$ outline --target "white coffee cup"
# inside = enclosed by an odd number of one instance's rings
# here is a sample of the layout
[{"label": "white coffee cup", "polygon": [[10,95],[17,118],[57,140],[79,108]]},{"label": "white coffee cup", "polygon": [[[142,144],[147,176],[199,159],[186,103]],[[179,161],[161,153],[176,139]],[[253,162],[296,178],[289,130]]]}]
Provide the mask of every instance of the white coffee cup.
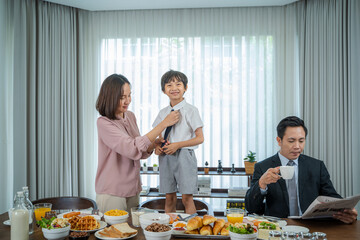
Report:
[{"label": "white coffee cup", "polygon": [[295,170],[294,166],[281,166],[280,169],[281,177],[284,179],[292,179],[294,174],[294,170]]}]

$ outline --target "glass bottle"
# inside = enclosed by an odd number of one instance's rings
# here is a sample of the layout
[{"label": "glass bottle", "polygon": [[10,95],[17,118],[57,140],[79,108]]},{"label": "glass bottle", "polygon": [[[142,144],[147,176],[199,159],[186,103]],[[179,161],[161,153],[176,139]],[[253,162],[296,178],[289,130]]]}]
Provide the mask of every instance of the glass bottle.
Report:
[{"label": "glass bottle", "polygon": [[209,165],[207,161],[205,163],[204,173],[207,174],[209,174],[209,169],[208,165]]},{"label": "glass bottle", "polygon": [[34,229],[34,207],[30,199],[29,198],[29,191],[27,186],[26,186],[22,188],[23,190],[24,195],[24,199],[25,205],[29,212],[29,234],[32,234]]},{"label": "glass bottle", "polygon": [[222,173],[223,171],[222,165],[221,164],[221,160],[218,160],[218,164],[217,173]]},{"label": "glass bottle", "polygon": [[11,224],[11,240],[28,240],[29,238],[29,212],[25,205],[23,191],[18,191],[16,197],[14,206],[14,210],[12,211]]}]

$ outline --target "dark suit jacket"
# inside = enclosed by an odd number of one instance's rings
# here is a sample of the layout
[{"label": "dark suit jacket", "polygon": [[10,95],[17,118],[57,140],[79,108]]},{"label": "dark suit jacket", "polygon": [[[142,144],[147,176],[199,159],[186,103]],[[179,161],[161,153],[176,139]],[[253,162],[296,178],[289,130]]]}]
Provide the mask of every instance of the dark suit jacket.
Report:
[{"label": "dark suit jacket", "polygon": [[[255,167],[250,189],[247,191],[245,201],[245,207],[249,213],[253,213],[262,214],[284,218],[289,216],[289,199],[285,180],[281,178],[275,183],[269,184],[266,196],[261,194],[258,182],[261,176],[270,168],[281,166],[281,162],[277,152],[277,154],[256,164]],[[320,195],[341,198],[334,188],[327,170],[323,162],[314,158],[301,154],[298,159],[298,184],[299,200],[302,213],[304,213],[310,204]],[[264,198],[266,199],[265,204],[264,203]]]}]

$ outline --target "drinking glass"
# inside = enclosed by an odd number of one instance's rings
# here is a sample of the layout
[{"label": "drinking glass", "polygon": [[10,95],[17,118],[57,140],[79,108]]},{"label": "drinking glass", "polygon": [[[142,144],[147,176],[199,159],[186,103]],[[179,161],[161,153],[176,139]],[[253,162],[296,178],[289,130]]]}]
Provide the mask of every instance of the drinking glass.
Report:
[{"label": "drinking glass", "polygon": [[245,210],[244,210],[240,208],[228,208],[230,209],[226,209],[226,214],[227,220],[231,223],[241,223],[243,222],[243,218],[245,214]]},{"label": "drinking glass", "polygon": [[145,214],[146,212],[145,208],[139,207],[132,207],[131,209],[132,225],[135,227],[140,227],[140,221],[139,219],[140,215]]},{"label": "drinking glass", "polygon": [[34,211],[36,220],[38,221],[45,217],[45,213],[49,211],[51,211],[52,207],[52,204],[50,203],[39,203],[34,205]]},{"label": "drinking glass", "polygon": [[273,230],[269,232],[269,240],[283,240],[281,231],[275,231]]},{"label": "drinking glass", "polygon": [[314,232],[313,235],[316,239],[321,239],[322,240],[326,239],[326,233],[320,232]]}]

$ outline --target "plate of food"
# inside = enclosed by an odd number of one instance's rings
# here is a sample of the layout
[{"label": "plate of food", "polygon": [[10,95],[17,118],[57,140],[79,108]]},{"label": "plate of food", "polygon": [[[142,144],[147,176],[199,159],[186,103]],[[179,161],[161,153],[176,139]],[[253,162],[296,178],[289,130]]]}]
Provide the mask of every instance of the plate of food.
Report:
[{"label": "plate of food", "polygon": [[103,221],[99,221],[92,216],[86,216],[82,217],[76,216],[74,216],[70,218],[64,218],[68,220],[71,225],[71,231],[80,232],[94,232],[98,230],[100,230],[106,227],[107,225],[107,223]]},{"label": "plate of food", "polygon": [[101,230],[96,231],[94,236],[100,239],[128,239],[132,238],[136,236],[138,232],[137,230],[132,228],[126,222],[124,223],[120,223],[112,225]]},{"label": "plate of food", "polygon": [[205,215],[202,217],[196,216],[188,220],[185,231],[180,233],[181,232],[174,232],[172,237],[178,238],[201,239],[229,239],[229,230],[227,229],[230,223],[225,221],[225,219],[218,219],[213,216],[209,215]]},{"label": "plate of food", "polygon": [[74,216],[82,216],[80,217],[91,215],[89,216],[94,216],[95,218],[99,220],[103,217],[103,213],[99,212],[97,213],[99,214],[93,214],[91,210],[82,210],[78,211],[75,211],[67,212],[60,214],[57,215],[58,218],[70,218]]}]

